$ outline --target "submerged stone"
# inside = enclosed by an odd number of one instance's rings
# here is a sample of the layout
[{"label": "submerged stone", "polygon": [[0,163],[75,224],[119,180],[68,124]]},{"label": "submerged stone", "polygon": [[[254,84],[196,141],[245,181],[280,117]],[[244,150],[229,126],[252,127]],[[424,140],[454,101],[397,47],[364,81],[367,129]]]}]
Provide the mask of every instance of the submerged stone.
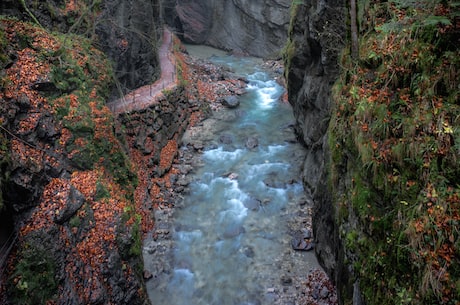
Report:
[{"label": "submerged stone", "polygon": [[233,136],[230,134],[223,134],[219,137],[219,141],[223,144],[232,144],[233,142]]},{"label": "submerged stone", "polygon": [[224,232],[223,235],[224,238],[232,238],[237,236],[243,233],[245,233],[245,230],[243,226],[238,224],[232,224],[228,226],[227,227]]},{"label": "submerged stone", "polygon": [[250,210],[254,211],[258,211],[261,205],[261,201],[255,198],[251,197],[249,198],[243,202],[244,206]]}]

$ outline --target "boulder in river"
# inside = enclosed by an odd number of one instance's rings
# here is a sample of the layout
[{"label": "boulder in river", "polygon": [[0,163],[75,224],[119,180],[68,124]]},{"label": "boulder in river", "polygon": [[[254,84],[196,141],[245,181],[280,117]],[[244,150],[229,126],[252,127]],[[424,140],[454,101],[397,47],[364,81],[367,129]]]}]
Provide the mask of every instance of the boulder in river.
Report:
[{"label": "boulder in river", "polygon": [[233,142],[233,136],[230,134],[223,134],[219,137],[219,141],[223,144],[232,144]]},{"label": "boulder in river", "polygon": [[280,180],[280,179],[274,172],[268,174],[268,178],[267,176],[263,181],[266,186],[271,188],[284,189],[286,188],[286,184],[285,182]]},{"label": "boulder in river", "polygon": [[253,149],[257,147],[259,143],[257,138],[255,137],[251,136],[249,137],[248,137],[245,144],[248,149]]},{"label": "boulder in river", "polygon": [[243,226],[239,224],[229,224],[225,229],[223,233],[223,237],[226,238],[233,238],[243,233],[245,233],[245,230]]},{"label": "boulder in river", "polygon": [[250,197],[243,201],[244,206],[249,209],[253,211],[258,211],[261,205],[261,201],[255,198],[251,197]]},{"label": "boulder in river", "polygon": [[239,106],[240,102],[237,96],[233,95],[229,95],[231,96],[224,96],[221,101],[221,104],[229,108],[235,108]]}]

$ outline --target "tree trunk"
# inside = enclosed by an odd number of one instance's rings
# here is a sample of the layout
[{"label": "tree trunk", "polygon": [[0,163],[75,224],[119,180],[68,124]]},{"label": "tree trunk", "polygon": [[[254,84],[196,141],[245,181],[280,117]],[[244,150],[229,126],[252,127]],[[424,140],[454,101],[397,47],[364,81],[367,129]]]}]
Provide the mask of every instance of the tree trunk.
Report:
[{"label": "tree trunk", "polygon": [[350,8],[351,38],[351,55],[354,60],[358,59],[359,55],[358,38],[358,34],[356,10],[356,0],[350,0]]}]

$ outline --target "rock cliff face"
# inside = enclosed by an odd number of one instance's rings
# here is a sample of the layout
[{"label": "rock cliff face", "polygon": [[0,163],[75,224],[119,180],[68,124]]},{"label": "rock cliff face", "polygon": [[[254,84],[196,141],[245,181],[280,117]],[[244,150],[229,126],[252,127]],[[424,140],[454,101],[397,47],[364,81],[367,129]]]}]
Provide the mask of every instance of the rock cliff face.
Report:
[{"label": "rock cliff face", "polygon": [[119,95],[126,92],[151,82],[151,80],[158,76],[158,57],[156,53],[157,40],[162,36],[159,0],[146,1],[140,0],[113,0],[93,1],[89,4],[84,4],[80,1],[64,3],[58,0],[37,1],[25,0],[25,6],[21,5],[21,1],[4,0],[0,4],[0,14],[22,18],[30,19],[27,9],[43,27],[65,33],[73,33],[85,35],[96,41],[99,48],[107,54],[114,64],[114,73],[117,80],[117,86],[113,90],[113,95]]},{"label": "rock cliff face", "polygon": [[343,46],[345,31],[345,2],[341,0],[304,0],[302,4],[295,4],[292,13],[288,44],[286,48],[285,60],[286,68],[285,74],[288,85],[289,101],[292,105],[297,122],[296,127],[301,141],[306,145],[308,152],[303,165],[304,170],[303,177],[307,191],[312,193],[314,200],[314,206],[313,225],[317,244],[315,249],[321,264],[338,286],[338,292],[341,293],[341,284],[346,282],[347,273],[343,269],[343,262],[338,261],[339,253],[342,249],[334,219],[334,212],[327,183],[326,163],[329,157],[328,141],[326,135],[331,114],[331,89],[339,74],[338,61],[338,56]]},{"label": "rock cliff face", "polygon": [[[15,247],[7,261],[5,253],[1,253],[0,304],[42,304],[49,301],[58,304],[148,304],[142,276],[141,239],[143,226],[139,217],[142,212],[135,209],[133,197],[137,179],[126,156],[128,149],[121,145],[126,134],[119,130],[115,133],[113,117],[104,105],[109,97],[110,86],[117,82],[116,93],[129,90],[151,81],[157,72],[156,44],[159,20],[159,5],[157,1],[77,1],[6,1],[0,2],[0,14],[18,19],[0,19],[0,142],[1,190],[0,211],[3,217],[5,210],[15,219],[14,232],[6,232],[12,237],[17,236]],[[182,115],[177,123],[166,110],[164,120],[160,113],[155,126],[155,134],[180,133],[187,121]],[[165,136],[154,143],[157,155],[170,139]],[[33,22],[24,24],[19,19]]]},{"label": "rock cliff face", "polygon": [[[345,20],[344,1],[305,1],[295,1],[285,61],[290,100],[297,119],[297,132],[309,150],[304,165],[304,182],[314,199],[313,225],[317,244],[315,248],[321,263],[336,283],[341,304],[457,304],[459,300],[459,242],[458,231],[460,192],[458,184],[460,173],[458,163],[460,136],[459,130],[458,75],[450,72],[460,70],[459,49],[453,42],[459,41],[460,25],[457,15],[453,13],[454,1],[421,1],[417,7],[399,6],[380,6],[380,1],[357,1],[358,9],[354,17],[360,30],[350,27],[350,32],[359,37],[342,46]],[[447,26],[429,26],[429,20],[441,20]],[[337,68],[337,55],[342,47],[344,51],[340,58],[340,74]],[[414,33],[410,30],[414,24],[420,24],[420,30]],[[359,52],[352,51],[355,40]],[[429,65],[424,64],[424,58],[429,58]],[[411,58],[403,54],[418,54]],[[427,80],[426,84],[413,79]]]},{"label": "rock cliff face", "polygon": [[131,90],[152,82],[159,75],[158,66],[159,68],[157,51],[161,42],[162,32],[160,14],[160,7],[159,0],[146,1],[140,0],[104,0],[101,14],[97,16],[95,31],[101,50],[105,52],[114,63],[115,76],[119,83],[118,89],[124,93]]},{"label": "rock cliff face", "polygon": [[289,22],[289,11],[291,4],[291,0],[241,0],[221,1],[208,0],[204,1],[182,0],[178,1],[164,0],[163,3],[165,15],[165,21],[175,28],[183,38],[185,42],[196,44],[205,44],[239,54],[246,54],[261,57],[277,57],[284,45],[287,37],[287,30]]}]

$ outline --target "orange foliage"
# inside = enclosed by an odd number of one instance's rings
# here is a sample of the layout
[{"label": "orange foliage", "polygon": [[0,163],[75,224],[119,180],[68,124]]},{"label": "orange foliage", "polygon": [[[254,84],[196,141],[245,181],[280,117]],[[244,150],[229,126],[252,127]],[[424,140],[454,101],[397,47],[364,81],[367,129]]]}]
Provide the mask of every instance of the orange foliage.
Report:
[{"label": "orange foliage", "polygon": [[30,104],[30,107],[37,110],[44,107],[48,109],[47,101],[36,91],[31,89],[31,85],[39,80],[43,76],[49,74],[49,65],[37,62],[37,54],[33,49],[26,48],[17,52],[18,57],[12,67],[7,70],[7,75],[11,83],[7,87],[4,94],[6,98],[11,99],[22,100],[27,99]]},{"label": "orange foliage", "polygon": [[174,140],[170,140],[165,147],[161,150],[160,159],[160,168],[166,170],[170,168],[172,163],[174,159],[177,154],[178,148],[177,142]]},{"label": "orange foliage", "polygon": [[11,149],[13,158],[20,163],[25,165],[29,168],[35,172],[39,171],[43,168],[44,164],[43,159],[44,161],[44,152],[41,150],[27,145],[23,142],[16,139],[11,139]]},{"label": "orange foliage", "polygon": [[53,219],[65,205],[68,197],[68,193],[70,189],[70,184],[68,180],[57,178],[51,180],[49,184],[45,187],[40,205],[35,210],[29,222],[20,229],[20,236],[24,236],[35,230],[45,229],[49,228],[54,224]]},{"label": "orange foliage", "polygon": [[131,159],[134,163],[137,168],[138,185],[134,193],[134,197],[136,212],[142,216],[141,221],[142,219],[141,225],[143,234],[145,234],[149,231],[153,229],[153,216],[149,214],[152,207],[143,206],[143,202],[147,202],[147,191],[150,180],[150,173],[147,169],[147,167],[149,156],[144,156],[140,151],[135,149],[131,149],[130,155]]},{"label": "orange foliage", "polygon": [[[110,174],[96,164],[94,170],[84,171],[73,171],[70,179],[53,177],[45,187],[38,206],[34,209],[30,218],[19,231],[20,240],[36,230],[49,230],[57,228],[60,233],[59,238],[65,246],[64,265],[74,290],[81,296],[81,303],[90,303],[90,298],[98,288],[96,283],[107,283],[102,272],[109,252],[116,248],[116,227],[127,206],[132,205],[125,190],[111,180]],[[43,30],[18,22],[2,20],[7,38],[16,51],[16,59],[10,68],[5,70],[8,81],[4,89],[0,93],[0,97],[6,101],[21,102],[28,113],[19,121],[18,129],[13,132],[19,135],[35,132],[43,114],[47,112],[52,113],[56,110],[70,108],[64,119],[71,123],[80,121],[88,118],[79,112],[81,101],[77,95],[72,93],[54,100],[52,108],[46,98],[33,88],[33,84],[43,80],[48,81],[51,69],[49,63],[38,52],[54,52],[60,48],[60,44]],[[43,171],[45,165],[60,168],[62,160],[55,156],[63,155],[64,148],[75,138],[70,129],[62,127],[59,140],[52,145],[38,141],[32,145],[15,138],[11,139],[11,153],[13,160],[30,169],[32,180],[33,174]],[[93,119],[90,124],[94,124],[94,141],[106,140],[113,143],[112,149],[117,151],[120,147],[113,131],[112,115],[106,106],[100,106],[102,102],[95,89],[88,95],[92,100],[89,105]],[[83,231],[78,227],[63,226],[55,224],[55,218],[64,211],[68,203],[71,186],[79,190],[85,198],[85,205],[76,212],[74,216],[89,222]],[[76,48],[71,53],[86,68],[87,56]],[[102,185],[110,195],[96,198],[98,184]],[[27,37],[30,47],[20,48],[20,35]],[[73,142],[78,146],[85,146],[89,139],[80,137]],[[66,3],[68,9],[73,9],[76,2],[72,1]]]}]

